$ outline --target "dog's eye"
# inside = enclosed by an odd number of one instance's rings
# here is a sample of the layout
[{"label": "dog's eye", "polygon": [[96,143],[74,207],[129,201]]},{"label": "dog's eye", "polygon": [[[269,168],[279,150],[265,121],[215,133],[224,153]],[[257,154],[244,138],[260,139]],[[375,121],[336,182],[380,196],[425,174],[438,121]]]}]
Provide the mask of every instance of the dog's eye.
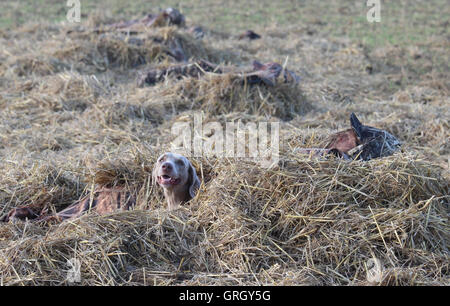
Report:
[{"label": "dog's eye", "polygon": [[176,163],[179,167],[180,166],[184,167],[184,162],[181,160],[177,160]]},{"label": "dog's eye", "polygon": [[163,162],[161,161],[165,160],[165,156],[163,156],[159,158],[158,161],[159,162]]}]

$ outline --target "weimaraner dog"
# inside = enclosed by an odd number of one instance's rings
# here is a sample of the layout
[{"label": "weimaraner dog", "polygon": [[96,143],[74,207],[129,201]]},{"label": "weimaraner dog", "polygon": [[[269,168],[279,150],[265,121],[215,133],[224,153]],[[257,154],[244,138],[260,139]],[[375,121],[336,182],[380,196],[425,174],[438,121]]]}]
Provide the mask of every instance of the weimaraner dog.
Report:
[{"label": "weimaraner dog", "polygon": [[[121,187],[116,187],[112,188],[98,188],[92,195],[88,195],[79,201],[69,206],[63,210],[52,215],[47,215],[42,210],[42,206],[37,206],[32,204],[22,207],[15,208],[5,215],[0,220],[6,222],[13,219],[33,219],[37,221],[47,221],[54,220],[59,221],[76,218],[89,211],[95,211],[99,214],[104,214],[119,210],[129,210],[135,207],[136,201],[136,196],[129,191]],[[158,159],[153,170],[153,182],[159,184],[164,190],[164,194],[167,201],[169,210],[177,208],[181,204],[185,203],[194,197],[200,185],[200,181],[196,173],[195,169],[187,158],[179,154],[173,153],[164,153]]]},{"label": "weimaraner dog", "polygon": [[173,153],[165,153],[159,157],[153,170],[153,182],[157,182],[164,190],[164,194],[168,204],[168,208],[171,209],[177,208],[181,204],[188,201],[194,197],[200,185],[200,181],[196,173],[195,169],[187,158],[179,154]]}]

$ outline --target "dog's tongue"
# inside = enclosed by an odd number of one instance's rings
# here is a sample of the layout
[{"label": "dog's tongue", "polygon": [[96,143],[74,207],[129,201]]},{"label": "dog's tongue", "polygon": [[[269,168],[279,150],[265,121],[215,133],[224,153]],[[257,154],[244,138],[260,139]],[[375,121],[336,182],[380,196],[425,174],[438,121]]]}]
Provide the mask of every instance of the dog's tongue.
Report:
[{"label": "dog's tongue", "polygon": [[172,178],[169,176],[163,175],[165,176],[161,176],[161,182],[167,184],[169,184],[171,182]]},{"label": "dog's tongue", "polygon": [[163,175],[162,177],[161,175],[160,181],[161,179],[161,183],[166,184],[176,184],[178,180],[178,179],[173,178],[167,175]]}]

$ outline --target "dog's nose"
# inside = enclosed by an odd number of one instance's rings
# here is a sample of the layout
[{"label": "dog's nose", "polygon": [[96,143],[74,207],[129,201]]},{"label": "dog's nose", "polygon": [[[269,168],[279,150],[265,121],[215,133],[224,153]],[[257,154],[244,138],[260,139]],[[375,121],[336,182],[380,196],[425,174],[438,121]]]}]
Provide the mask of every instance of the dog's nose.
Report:
[{"label": "dog's nose", "polygon": [[172,166],[171,163],[167,162],[164,162],[161,166],[162,169],[164,170],[168,170],[168,171],[172,170]]}]

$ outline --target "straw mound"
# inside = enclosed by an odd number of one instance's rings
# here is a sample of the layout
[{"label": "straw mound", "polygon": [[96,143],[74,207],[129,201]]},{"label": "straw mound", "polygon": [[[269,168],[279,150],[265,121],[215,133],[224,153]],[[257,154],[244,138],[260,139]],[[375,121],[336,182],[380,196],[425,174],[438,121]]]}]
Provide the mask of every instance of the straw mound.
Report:
[{"label": "straw mound", "polygon": [[[82,284],[209,284],[218,282],[228,284],[367,284],[365,262],[371,258],[378,258],[383,263],[384,269],[382,284],[430,284],[445,283],[448,267],[446,218],[449,184],[437,178],[437,174],[421,161],[404,156],[396,156],[367,163],[356,162],[348,163],[337,160],[313,160],[292,156],[282,161],[278,169],[266,170],[251,162],[232,163],[219,160],[195,160],[195,164],[214,165],[201,170],[207,178],[198,197],[185,208],[170,214],[159,208],[146,211],[119,212],[103,217],[89,215],[73,221],[51,226],[48,231],[29,223],[8,224],[1,227],[2,247],[0,266],[4,284],[66,284],[68,258],[76,258],[81,262]],[[149,192],[151,188],[146,179],[138,159],[124,167],[121,161],[101,168],[113,171],[102,176],[110,179],[120,173],[125,177],[140,177],[141,195]],[[153,198],[153,202],[162,202],[161,198]]]},{"label": "straw mound", "polygon": [[[112,68],[125,69],[133,68],[141,65],[169,61],[173,62],[191,59],[205,59],[212,62],[227,62],[238,59],[238,55],[226,50],[217,49],[206,45],[200,40],[196,39],[184,29],[166,26],[164,27],[153,28],[128,36],[126,32],[116,31],[102,31],[90,29],[75,29],[68,27],[63,27],[46,39],[34,40],[35,31],[28,31],[20,29],[16,32],[17,40],[7,54],[15,54],[7,58],[4,70],[10,69],[10,76],[44,76],[70,69],[75,69],[80,72],[87,73],[96,73],[105,71]],[[14,56],[24,48],[32,50],[25,55]]]},{"label": "straw mound", "polygon": [[140,154],[135,156],[133,160],[103,160],[98,163],[93,170],[92,178],[87,180],[92,180],[96,184],[103,186],[111,187],[119,185],[121,186],[126,185],[132,187],[144,186],[149,173],[151,173],[153,165],[156,160],[155,152],[151,155],[145,155]]},{"label": "straw mound", "polygon": [[145,63],[150,62],[167,55],[163,55],[164,49],[163,45],[159,43],[152,43],[152,40],[146,42],[139,40],[140,45],[126,41],[124,37],[110,33],[100,35],[96,33],[91,33],[83,35],[75,36],[68,42],[68,46],[64,46],[58,50],[54,51],[52,55],[61,60],[69,60],[76,63],[83,68],[83,64],[89,66],[94,67],[98,70],[103,71],[110,67],[120,67],[124,68],[137,66]]},{"label": "straw mound", "polygon": [[15,59],[9,59],[6,65],[10,68],[12,73],[20,77],[29,75],[44,76],[50,75],[56,72],[60,71],[68,67],[57,60],[53,59],[49,57],[45,57],[33,55],[24,55],[26,56],[21,56]]},{"label": "straw mound", "polygon": [[78,110],[82,111],[92,104],[96,103],[97,99],[105,90],[99,80],[94,77],[85,76],[75,73],[63,72],[43,79],[38,82],[30,92],[29,98],[29,102],[37,104],[41,107],[50,107],[52,111],[60,111],[64,110],[69,111]]},{"label": "straw mound", "polygon": [[[307,270],[311,276],[321,283],[358,283],[364,279],[364,261],[372,257],[380,258],[386,265],[409,267],[414,272],[416,266],[427,265],[429,269],[433,265],[428,261],[408,262],[407,255],[417,245],[425,246],[424,251],[441,253],[440,261],[445,261],[445,247],[448,243],[445,227],[446,212],[445,199],[450,185],[422,176],[429,171],[419,162],[400,159],[381,160],[369,165],[341,163],[337,161],[313,161],[293,157],[277,171],[265,171],[253,165],[241,164],[237,166],[219,168],[216,179],[212,181],[204,197],[200,196],[197,214],[203,217],[202,223],[212,226],[205,232],[213,234],[208,245],[220,264],[220,272],[252,272],[268,269],[275,264]],[[414,187],[414,180],[423,187]],[[429,273],[433,278],[439,270]],[[432,195],[440,198],[431,200]],[[333,273],[332,282],[328,278]],[[298,279],[298,284],[306,280]],[[425,273],[418,278],[427,277]],[[395,280],[404,284],[404,280]],[[406,252],[400,255],[395,252]],[[414,224],[409,223],[414,218]]]},{"label": "straw mound", "polygon": [[221,74],[207,73],[203,78],[184,78],[170,87],[161,91],[161,96],[165,99],[167,104],[183,106],[187,109],[198,109],[203,111],[209,116],[216,116],[222,114],[233,112],[238,112],[245,113],[267,117],[275,116],[284,120],[292,119],[296,115],[301,115],[311,110],[312,108],[298,85],[279,82],[274,86],[262,86],[246,84],[241,77],[231,74]]},{"label": "straw mound", "polygon": [[52,54],[56,59],[65,60],[69,59],[73,62],[80,62],[95,67],[101,71],[112,67],[131,68],[148,63],[159,62],[166,60],[178,61],[191,59],[206,59],[213,62],[229,61],[233,57],[228,53],[217,49],[213,49],[207,46],[201,41],[195,39],[188,33],[180,29],[173,27],[163,27],[159,28],[152,28],[144,32],[131,36],[116,31],[101,33],[93,32],[83,33],[75,33],[71,34],[68,46],[63,46]]},{"label": "straw mound", "polygon": [[446,97],[441,96],[438,90],[425,86],[410,86],[403,90],[397,92],[394,96],[394,100],[403,103],[412,103],[429,104],[427,103],[434,104],[439,104],[439,99],[446,99]]}]

